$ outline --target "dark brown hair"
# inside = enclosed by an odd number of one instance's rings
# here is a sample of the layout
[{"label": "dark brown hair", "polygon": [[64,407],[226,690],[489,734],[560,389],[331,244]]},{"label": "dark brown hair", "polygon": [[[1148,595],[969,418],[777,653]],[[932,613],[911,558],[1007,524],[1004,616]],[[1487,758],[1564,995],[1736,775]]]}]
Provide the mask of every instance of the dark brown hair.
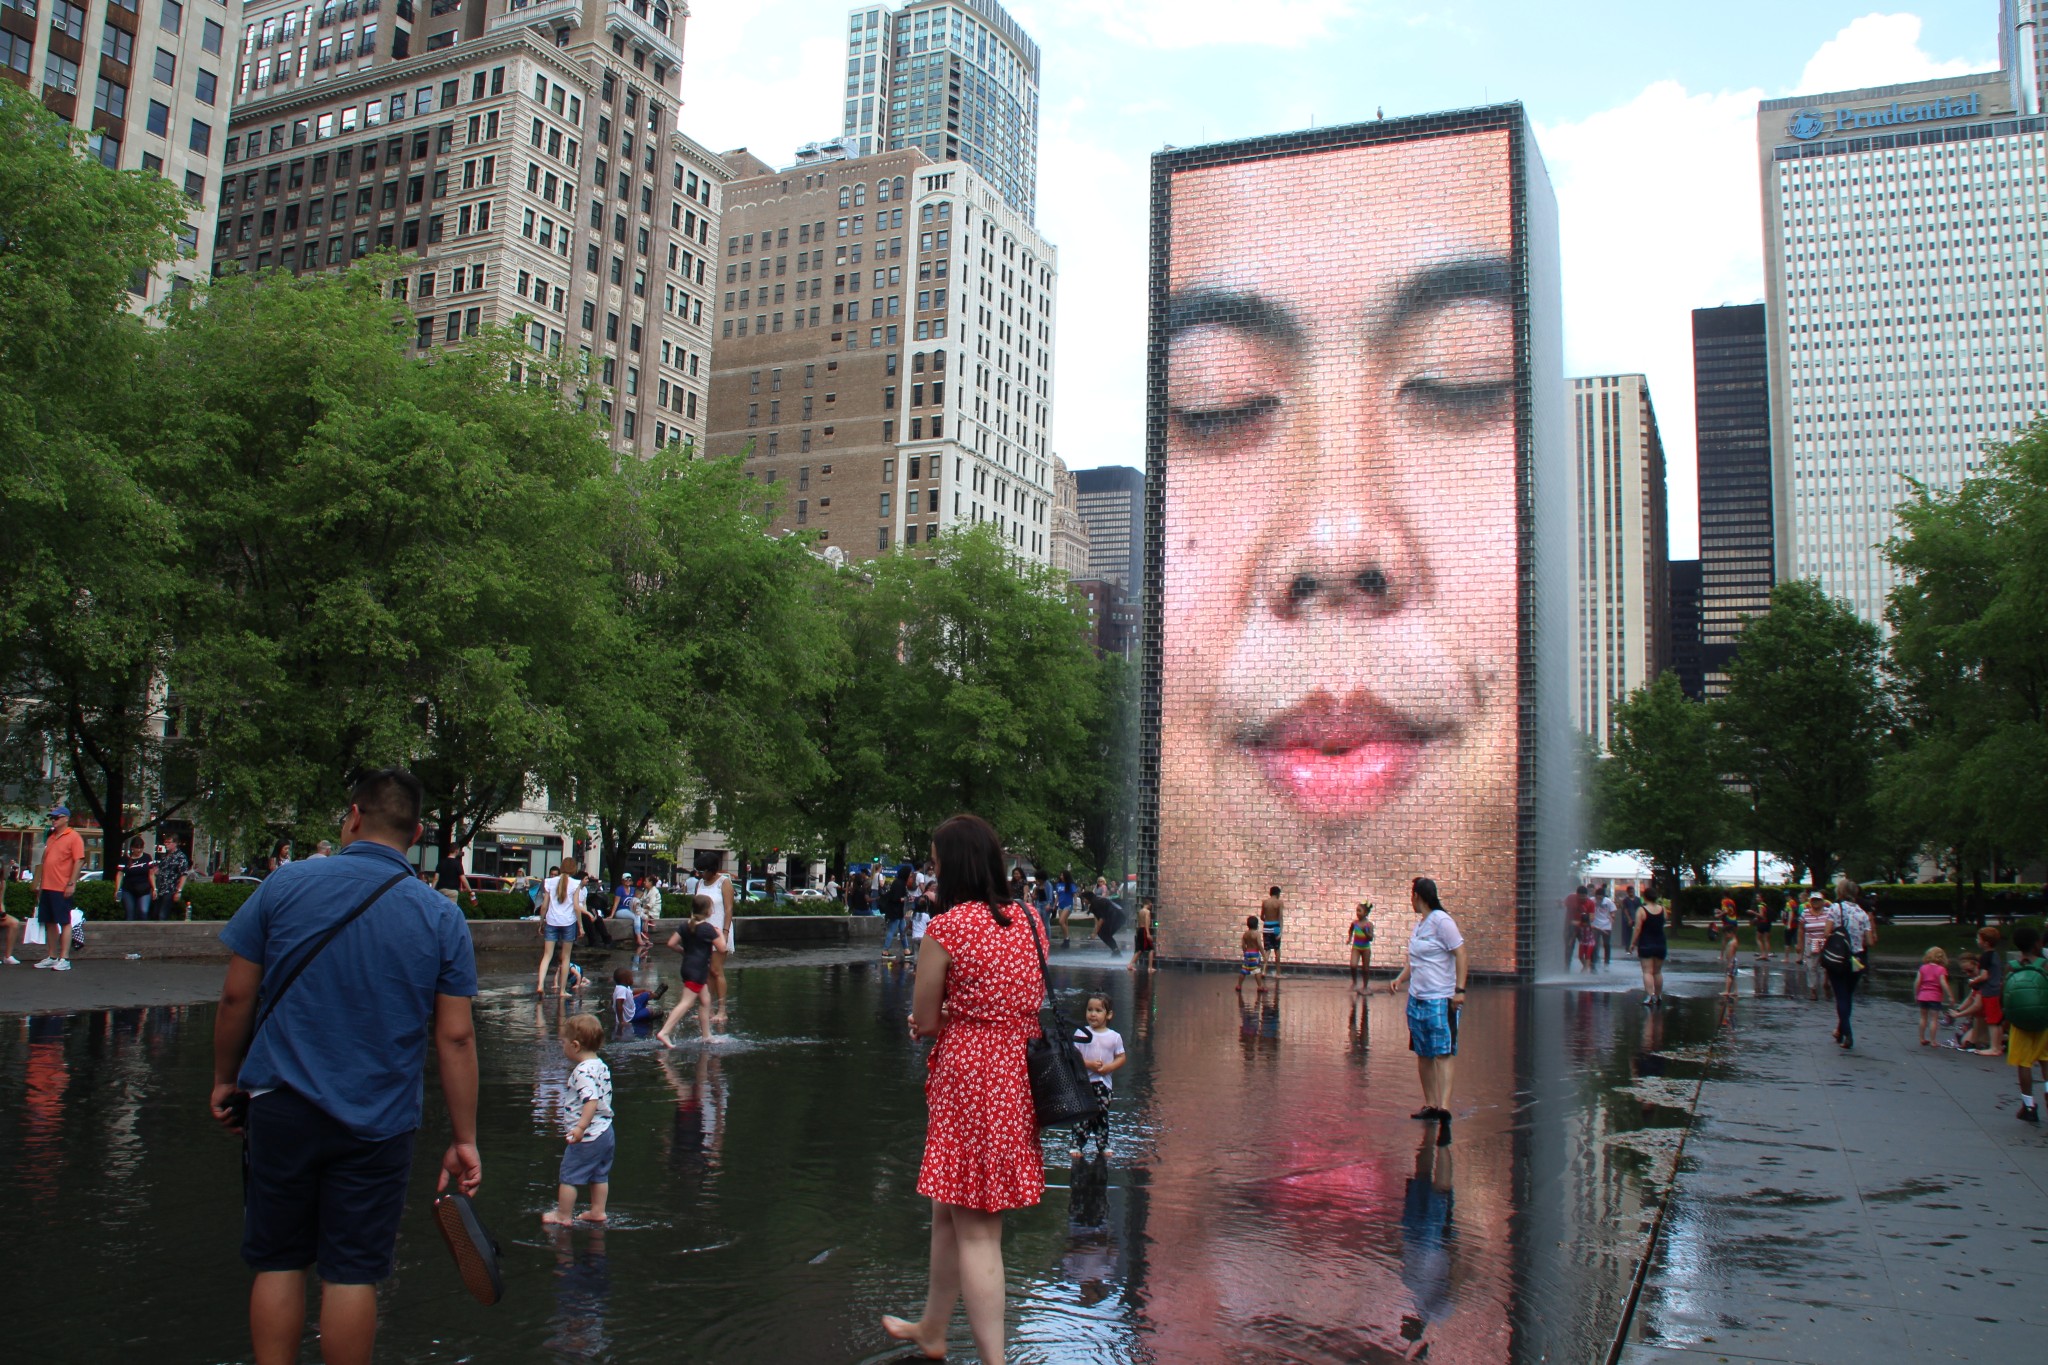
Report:
[{"label": "dark brown hair", "polygon": [[985,904],[998,924],[1006,926],[1012,922],[1004,907],[1008,899],[1004,849],[994,828],[979,816],[963,813],[947,819],[932,834],[931,845],[938,864],[937,913],[943,913],[959,904],[977,902]]}]

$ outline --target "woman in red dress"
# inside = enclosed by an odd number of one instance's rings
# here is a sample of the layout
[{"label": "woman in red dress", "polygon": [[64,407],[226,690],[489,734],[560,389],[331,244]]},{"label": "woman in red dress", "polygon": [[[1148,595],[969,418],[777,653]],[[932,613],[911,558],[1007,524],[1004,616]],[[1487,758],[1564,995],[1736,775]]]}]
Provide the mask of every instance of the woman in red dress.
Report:
[{"label": "woman in red dress", "polygon": [[1043,1165],[1025,1063],[1025,1044],[1037,1032],[1044,987],[1039,955],[1044,946],[1038,919],[1006,896],[1003,848],[994,830],[977,816],[959,814],[942,824],[932,837],[939,906],[920,949],[910,1028],[912,1038],[937,1038],[927,1063],[928,1137],[917,1190],[933,1202],[929,1291],[923,1315],[915,1322],[884,1316],[888,1335],[917,1347],[927,1358],[942,1359],[955,1304],[963,1299],[976,1348],[984,1365],[1003,1365],[1004,1281],[1001,1244],[1003,1210],[1037,1205],[1044,1190]]}]

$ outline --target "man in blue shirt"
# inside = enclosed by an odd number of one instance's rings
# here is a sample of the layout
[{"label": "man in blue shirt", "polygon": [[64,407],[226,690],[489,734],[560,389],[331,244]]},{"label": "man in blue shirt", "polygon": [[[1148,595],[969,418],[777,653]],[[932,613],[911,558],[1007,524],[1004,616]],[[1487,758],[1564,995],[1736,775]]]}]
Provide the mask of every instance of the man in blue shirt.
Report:
[{"label": "man in blue shirt", "polygon": [[[330,1364],[370,1361],[376,1332],[375,1284],[392,1273],[431,1036],[453,1133],[439,1180],[472,1195],[482,1182],[475,1126],[478,1073],[471,1014],[477,983],[471,939],[458,908],[413,876],[405,853],[419,837],[423,788],[409,772],[393,767],[368,774],[355,786],[335,857],[283,864],[250,896],[219,936],[232,953],[216,1021],[212,1113],[226,1128],[246,1135],[244,1260],[255,1272],[249,1314],[256,1365],[296,1362],[305,1321],[305,1267],[316,1264],[323,1286],[320,1331],[323,1359]],[[375,901],[320,949],[321,940],[375,894]]]}]

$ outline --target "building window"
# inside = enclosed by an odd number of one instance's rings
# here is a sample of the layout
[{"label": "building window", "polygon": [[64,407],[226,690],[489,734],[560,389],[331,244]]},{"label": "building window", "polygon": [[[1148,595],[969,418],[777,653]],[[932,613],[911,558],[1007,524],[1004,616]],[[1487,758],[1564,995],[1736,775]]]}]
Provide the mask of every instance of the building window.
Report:
[{"label": "building window", "polygon": [[188,144],[190,149],[205,154],[210,150],[212,131],[210,124],[194,118],[191,122]]},{"label": "building window", "polygon": [[95,108],[117,118],[124,118],[127,90],[126,86],[103,77],[97,79],[94,103]]},{"label": "building window", "polygon": [[156,80],[165,84],[174,84],[175,78],[176,59],[173,54],[161,48],[157,48],[155,52],[153,73]]}]

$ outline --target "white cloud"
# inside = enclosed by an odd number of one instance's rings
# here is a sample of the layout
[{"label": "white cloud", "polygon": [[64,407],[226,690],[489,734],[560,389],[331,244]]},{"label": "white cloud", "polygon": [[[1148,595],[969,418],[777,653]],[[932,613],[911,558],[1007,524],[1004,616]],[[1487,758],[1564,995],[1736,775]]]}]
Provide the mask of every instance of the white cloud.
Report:
[{"label": "white cloud", "polygon": [[[790,164],[797,145],[838,135],[843,122],[839,93],[843,84],[844,41],[839,18],[821,24],[815,2],[762,6],[706,5],[686,22],[680,130],[717,152],[743,146],[777,167]],[[790,41],[791,32],[811,36]]]},{"label": "white cloud", "polygon": [[1919,46],[1924,21],[1912,13],[1872,14],[1853,20],[1819,48],[1803,70],[1796,89],[1785,93],[1825,93],[1966,74],[1980,68],[1966,59],[1938,61]]},{"label": "white cloud", "polygon": [[[1762,89],[1693,94],[1675,81],[1651,84],[1627,103],[1575,121],[1539,127],[1538,136],[1559,198],[1568,372],[1575,374],[1641,372],[1648,376],[1666,452],[1672,554],[1684,558],[1697,552],[1697,488],[1690,313],[1693,308],[1758,301],[1764,296],[1760,190],[1755,120]],[[1966,60],[1938,60],[1919,46],[1923,21],[1913,14],[1871,15],[1853,20],[1817,50],[1790,94],[1826,92],[1960,74],[1979,68]]]},{"label": "white cloud", "polygon": [[1568,372],[1575,375],[1638,372],[1648,375],[1665,447],[1674,554],[1690,557],[1697,529],[1690,310],[1727,302],[1753,302],[1762,296],[1759,193],[1753,122],[1760,89],[1697,95],[1668,80],[1651,85],[1628,103],[1575,122],[1538,127],[1538,140],[1558,193]]},{"label": "white cloud", "polygon": [[1329,35],[1332,25],[1362,10],[1364,0],[1268,0],[1249,8],[1236,0],[1040,0],[1036,6],[1013,5],[1021,22],[1042,38],[1050,36],[1041,26],[1080,24],[1098,25],[1109,38],[1141,48],[1182,49],[1215,45],[1296,47]]},{"label": "white cloud", "polygon": [[1101,119],[1081,100],[1041,112],[1039,227],[1061,251],[1056,318],[1054,449],[1073,468],[1111,464],[1143,467],[1149,238],[1149,162],[1145,157],[1112,151],[1096,138]]}]

